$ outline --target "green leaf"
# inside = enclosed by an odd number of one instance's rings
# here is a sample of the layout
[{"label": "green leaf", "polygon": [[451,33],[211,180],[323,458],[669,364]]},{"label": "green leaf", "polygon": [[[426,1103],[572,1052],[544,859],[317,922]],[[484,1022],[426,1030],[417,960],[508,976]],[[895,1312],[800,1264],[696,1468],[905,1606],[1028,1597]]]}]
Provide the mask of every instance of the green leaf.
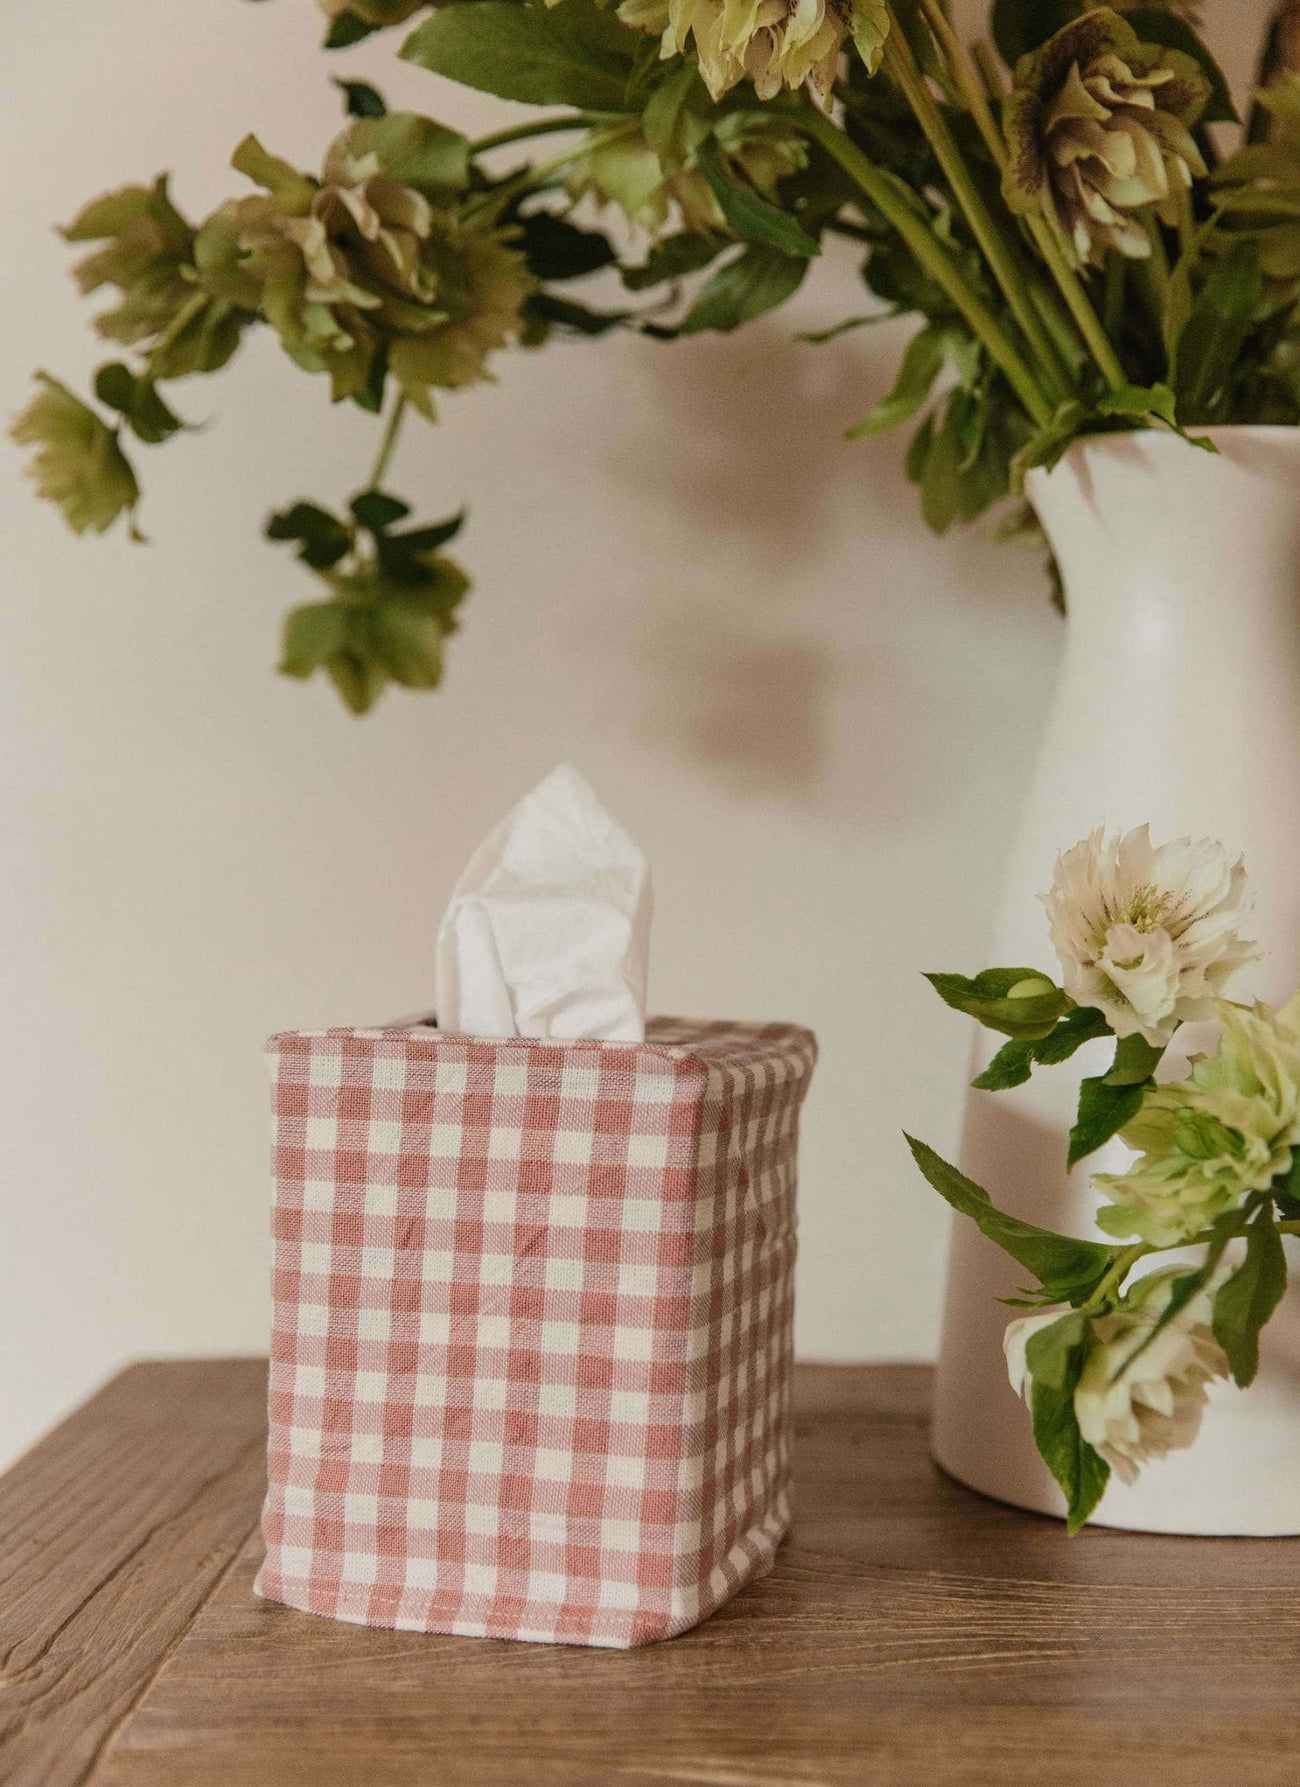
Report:
[{"label": "green leaf", "polygon": [[848,430],[848,439],[868,437],[888,430],[912,418],[927,400],[944,364],[946,355],[946,335],[943,326],[929,324],[913,335],[905,352],[893,388],[865,418]]},{"label": "green leaf", "polygon": [[585,276],[608,266],[616,260],[615,249],[601,232],[581,229],[550,211],[537,211],[522,219],[519,243],[527,258],[529,269],[537,279],[561,281]]},{"label": "green leaf", "polygon": [[391,678],[401,686],[418,689],[430,689],[437,686],[442,677],[442,647],[446,629],[442,618],[419,607],[398,602],[385,602],[376,606],[369,615],[371,636],[377,657]]},{"label": "green leaf", "polygon": [[249,134],[238,145],[231,158],[231,166],[254,183],[271,193],[281,207],[291,215],[306,216],[310,210],[315,196],[316,186],[284,160],[269,153],[255,135]]},{"label": "green leaf", "polygon": [[1095,1038],[1110,1035],[1110,1027],[1102,1013],[1091,1006],[1076,1006],[1045,1036],[1010,1042],[1001,1048],[979,1077],[970,1082],[984,1092],[1004,1092],[1012,1086],[1023,1086],[1035,1067],[1055,1067]]},{"label": "green leaf", "polygon": [[935,431],[933,414],[927,414],[911,439],[905,458],[905,473],[911,483],[921,484],[933,445]]},{"label": "green leaf", "polygon": [[1062,1020],[1053,1031],[1034,1044],[1034,1060],[1041,1065],[1057,1065],[1069,1059],[1086,1042],[1111,1034],[1110,1027],[1103,1013],[1092,1007],[1078,1007]]},{"label": "green leaf", "polygon": [[1170,381],[1177,387],[1178,345],[1194,307],[1193,277],[1203,266],[1203,250],[1218,226],[1218,218],[1211,218],[1195,230],[1183,248],[1175,264],[1166,288],[1165,311],[1162,333]]},{"label": "green leaf", "polygon": [[661,238],[652,245],[643,264],[639,266],[621,266],[619,270],[623,284],[629,291],[638,292],[697,271],[712,262],[728,244],[717,237],[684,232]]},{"label": "green leaf", "polygon": [[1047,1036],[1072,1005],[1067,995],[1038,970],[1026,968],[987,969],[972,979],[953,974],[928,973],[924,976],[949,1006],[974,1017],[986,1027],[1019,1040],[1035,1040]]},{"label": "green leaf", "polygon": [[466,512],[462,510],[443,521],[405,531],[401,534],[390,536],[390,542],[402,545],[408,549],[431,553],[457,536],[462,529],[466,518]]},{"label": "green leaf", "polygon": [[729,226],[742,241],[783,251],[785,255],[811,257],[821,254],[820,245],[807,234],[792,216],[761,196],[754,188],[732,177],[715,141],[709,140],[697,152],[697,165],[703,173]]},{"label": "green leaf", "polygon": [[1216,259],[1197,298],[1177,344],[1176,384],[1183,425],[1214,421],[1218,399],[1237,364],[1263,295],[1264,279],[1255,242],[1243,241],[1235,243]]},{"label": "green leaf", "polygon": [[606,311],[587,306],[544,290],[533,293],[526,301],[525,310],[530,318],[586,336],[600,336],[616,328],[629,324],[636,317],[634,311]]},{"label": "green leaf", "polygon": [[328,512],[315,505],[299,501],[286,510],[272,515],[265,526],[266,538],[276,541],[296,541],[299,545],[298,558],[315,570],[329,569],[346,555],[352,544],[351,534],[345,524]]},{"label": "green leaf", "polygon": [[1076,1312],[1035,1333],[1026,1347],[1026,1362],[1031,1378],[1031,1409],[1036,1446],[1066,1497],[1068,1508],[1068,1531],[1072,1537],[1082,1527],[1101,1499],[1109,1478],[1110,1466],[1082,1437],[1073,1400],[1090,1346],[1091,1330],[1087,1318]]},{"label": "green leaf", "polygon": [[400,499],[375,489],[369,489],[361,492],[352,498],[349,506],[353,515],[360,524],[375,535],[411,514],[409,505]]},{"label": "green leaf", "polygon": [[958,1212],[971,1218],[988,1238],[1023,1265],[1045,1286],[1051,1285],[1057,1298],[1064,1300],[1080,1292],[1089,1292],[1111,1267],[1120,1250],[1097,1243],[1066,1236],[1032,1225],[996,1208],[988,1193],[918,1140],[906,1137],[916,1163],[932,1187]]},{"label": "green leaf", "polygon": [[1202,122],[1240,122],[1223,70],[1197,33],[1187,21],[1163,7],[1149,6],[1127,12],[1126,20],[1143,43],[1160,45],[1180,51],[1198,63],[1210,84],[1210,97],[1201,118]]},{"label": "green leaf", "polygon": [[[437,547],[453,537],[460,529],[464,517],[458,516],[446,522],[397,534],[377,533],[375,537],[377,557],[384,572],[395,584],[424,593],[435,592],[451,568],[451,561],[434,557]],[[448,603],[432,602],[431,607],[453,607],[467,586],[462,579],[458,583]]]},{"label": "green leaf", "polygon": [[332,22],[324,40],[324,47],[330,50],[349,47],[373,34],[380,27],[365,20],[355,13],[348,11],[337,16]]},{"label": "green leaf", "polygon": [[365,82],[334,77],[334,84],[343,92],[346,112],[353,117],[374,118],[385,116],[387,110],[386,103],[377,89]]},{"label": "green leaf", "polygon": [[873,313],[849,317],[824,329],[797,333],[793,338],[799,342],[814,345],[821,345],[861,328],[892,320],[900,312],[883,310]]},{"label": "green leaf", "polygon": [[851,29],[854,43],[869,74],[873,76],[878,72],[891,25],[890,13],[885,0],[857,0],[851,9]]},{"label": "green leaf", "polygon": [[38,391],[12,424],[10,434],[15,443],[35,449],[28,471],[41,498],[58,504],[69,527],[78,535],[89,530],[104,533],[125,513],[132,539],[142,540],[132,518],[141,493],[134,470],[120,448],[117,431],[109,429],[100,416],[48,373],[36,372]]},{"label": "green leaf", "polygon": [[368,712],[382,693],[389,679],[381,664],[365,649],[350,645],[329,659],[325,667],[341,698],[353,714],[360,716]]},{"label": "green leaf", "polygon": [[1059,462],[1086,424],[1088,412],[1079,401],[1071,399],[1060,405],[1052,417],[1025,445],[1016,455],[1012,463],[1012,487],[1015,494],[1021,494],[1025,473],[1039,467],[1050,470]]},{"label": "green leaf", "polygon": [[1108,1024],[1103,1014],[1094,1008],[1077,1007],[1040,1039],[1011,1040],[1000,1050],[984,1073],[972,1082],[975,1088],[993,1090],[1009,1089],[1028,1080],[1034,1065],[1057,1065],[1070,1058],[1085,1042],[1111,1034]]},{"label": "green leaf", "polygon": [[1253,1200],[1243,1208],[1226,1212],[1211,1225],[1211,1238],[1199,1269],[1172,1279],[1169,1299],[1156,1322],[1117,1368],[1116,1376],[1128,1370],[1197,1294],[1209,1284],[1229,1243],[1240,1234],[1257,1206]]},{"label": "green leaf", "polygon": [[673,333],[685,335],[708,330],[728,332],[785,302],[798,288],[807,273],[808,260],[801,256],[791,256],[773,248],[749,247],[717,269],[699,291],[685,318]]},{"label": "green leaf", "polygon": [[573,0],[564,0],[553,9],[515,4],[513,0],[470,0],[436,10],[417,27],[401,49],[402,58],[472,88],[529,104],[626,113],[627,91],[632,65],[624,48],[627,32],[613,17]]},{"label": "green leaf", "polygon": [[993,503],[1008,493],[1009,451],[1003,452],[1000,420],[986,392],[958,387],[948,396],[941,421],[931,430],[919,479],[923,519],[932,530],[942,535],[956,522],[972,522]]},{"label": "green leaf", "polygon": [[1290,1167],[1274,1180],[1270,1189],[1281,1215],[1288,1220],[1300,1219],[1300,1148],[1293,1149]]},{"label": "green leaf", "polygon": [[667,173],[676,173],[711,132],[713,108],[706,88],[694,62],[684,62],[656,86],[645,105],[643,120],[645,139]]},{"label": "green leaf", "polygon": [[352,393],[352,401],[367,414],[379,415],[383,412],[386,383],[388,374],[388,358],[386,346],[381,345],[372,357],[367,378],[365,384]]},{"label": "green leaf", "polygon": [[1007,66],[1013,69],[1021,57],[1040,47],[1049,38],[1088,9],[1083,0],[995,0],[991,19],[994,41]]},{"label": "green leaf", "polygon": [[463,190],[469,182],[469,140],[462,134],[419,115],[407,112],[395,112],[358,119],[348,130],[348,144],[357,155],[375,153],[386,176],[415,189],[436,202]]},{"label": "green leaf", "polygon": [[103,365],[96,374],[94,390],[101,402],[118,411],[139,439],[148,444],[160,444],[185,426],[163,400],[153,382],[145,376],[136,377],[121,361]]},{"label": "green leaf", "polygon": [[1096,401],[1095,410],[1099,415],[1130,417],[1140,420],[1151,415],[1173,427],[1177,425],[1176,393],[1166,385],[1159,383],[1149,387],[1127,385],[1106,393]]},{"label": "green leaf", "polygon": [[344,647],[348,628],[348,609],[338,601],[324,601],[296,607],[285,617],[282,656],[278,668],[280,674],[300,679],[308,678]]},{"label": "green leaf", "polygon": [[1068,1164],[1071,1168],[1079,1161],[1100,1148],[1137,1114],[1146,1092],[1146,1084],[1111,1085],[1106,1075],[1084,1080],[1081,1085],[1077,1119],[1069,1136]]},{"label": "green leaf", "polygon": [[1233,1377],[1240,1387],[1247,1387],[1257,1375],[1259,1363],[1259,1336],[1287,1289],[1287,1262],[1271,1206],[1265,1203],[1259,1209],[1246,1231],[1246,1254],[1242,1265],[1219,1289],[1214,1300],[1213,1331],[1229,1360]]},{"label": "green leaf", "polygon": [[1011,1089],[1028,1081],[1031,1076],[1035,1045],[1033,1039],[1021,1040],[1012,1039],[1001,1047],[985,1070],[971,1082],[974,1088],[993,1091]]},{"label": "green leaf", "polygon": [[1164,1048],[1151,1045],[1141,1035],[1133,1034],[1118,1041],[1112,1066],[1103,1077],[1104,1083],[1111,1088],[1145,1086],[1150,1082],[1164,1054]]}]

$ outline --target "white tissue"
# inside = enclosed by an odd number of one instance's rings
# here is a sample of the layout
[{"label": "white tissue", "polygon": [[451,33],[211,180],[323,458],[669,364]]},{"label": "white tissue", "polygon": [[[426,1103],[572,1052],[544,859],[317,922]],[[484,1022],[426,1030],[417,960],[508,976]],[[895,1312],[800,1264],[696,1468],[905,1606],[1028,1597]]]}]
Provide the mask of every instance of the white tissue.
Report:
[{"label": "white tissue", "polygon": [[474,852],[453,893],[439,928],[436,957],[436,1014],[439,1028],[456,1034],[597,1039],[631,1042],[644,1041],[648,952],[652,902],[649,869],[644,854],[602,808],[588,782],[567,763],[556,769],[512,810]]}]

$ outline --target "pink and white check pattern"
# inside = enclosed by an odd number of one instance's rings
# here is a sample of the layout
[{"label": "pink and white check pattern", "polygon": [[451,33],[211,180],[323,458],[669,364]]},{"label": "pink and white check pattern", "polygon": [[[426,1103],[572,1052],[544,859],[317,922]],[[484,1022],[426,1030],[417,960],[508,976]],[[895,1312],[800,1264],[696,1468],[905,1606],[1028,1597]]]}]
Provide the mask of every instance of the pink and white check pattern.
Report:
[{"label": "pink and white check pattern", "polygon": [[274,1302],[265,1562],[256,1585],[260,1595],[308,1611],[383,1627],[623,1647],[671,1636],[696,1624],[770,1566],[789,1519],[789,1408],[797,1121],[816,1053],[812,1035],[795,1027],[704,1025],[658,1020],[644,1045],[444,1037],[428,1025],[284,1033],[267,1045],[274,1078]]}]

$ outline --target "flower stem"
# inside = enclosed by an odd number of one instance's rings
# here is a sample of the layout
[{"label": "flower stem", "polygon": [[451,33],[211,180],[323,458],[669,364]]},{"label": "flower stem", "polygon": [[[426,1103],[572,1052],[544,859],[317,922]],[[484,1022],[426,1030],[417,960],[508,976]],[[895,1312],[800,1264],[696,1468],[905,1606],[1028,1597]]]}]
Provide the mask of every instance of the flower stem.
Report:
[{"label": "flower stem", "polygon": [[484,136],[469,143],[469,154],[475,156],[513,143],[552,133],[581,130],[608,121],[602,114],[576,113],[563,116],[525,122]]},{"label": "flower stem", "polygon": [[194,293],[180,309],[157,338],[147,357],[146,369],[149,376],[153,376],[156,365],[194,319],[199,315],[209,302],[208,294],[201,290]]},{"label": "flower stem", "polygon": [[981,39],[974,44],[971,54],[987,98],[991,103],[1003,99],[1002,73],[988,40]]},{"label": "flower stem", "polygon": [[[1061,401],[1071,393],[1053,345],[1029,297],[1024,276],[974,182],[961,151],[897,23],[885,44],[885,66],[904,94],[932,148],[989,267],[1035,357],[1052,396]],[[961,89],[961,69],[954,66],[952,73]],[[945,24],[946,37],[956,39]]]},{"label": "flower stem", "polygon": [[[1030,232],[1080,332],[1111,391],[1116,391],[1128,382],[1119,359],[1080,281],[1044,218],[1030,218]],[[951,65],[958,88],[995,163],[1003,169],[1007,163],[1007,150],[980,85],[980,80],[955,32],[933,0],[920,0],[930,27]],[[917,88],[928,104],[950,144],[950,151],[960,176],[969,184],[969,173],[938,107],[934,103],[906,47],[902,46],[898,63],[912,63]],[[998,271],[998,262],[988,259],[1022,326],[1026,327],[1016,305],[1016,297]],[[961,192],[936,140],[933,146],[959,199]],[[926,136],[931,134],[912,93],[904,88]],[[989,251],[969,210],[964,207],[986,257]],[[1025,331],[1036,352],[1041,352],[1038,341]],[[975,192],[976,204],[980,204],[980,197]],[[897,71],[893,75],[902,83]]]},{"label": "flower stem", "polygon": [[911,194],[869,159],[833,121],[811,107],[799,118],[799,127],[830,154],[901,237],[923,270],[941,287],[1003,373],[1031,418],[1041,426],[1051,419],[1053,406],[1006,330],[969,281],[957,261],[914,208]]},{"label": "flower stem", "polygon": [[1147,1245],[1139,1242],[1124,1249],[1083,1306],[1083,1311],[1091,1311],[1104,1305],[1113,1291],[1119,1289],[1137,1261],[1150,1251]]},{"label": "flower stem", "polygon": [[1072,314],[1097,365],[1110,389],[1118,390],[1129,383],[1116,353],[1100,322],[1082,283],[1068,261],[1051,225],[1042,216],[1031,216],[1028,221],[1031,234],[1056,284]]},{"label": "flower stem", "polygon": [[993,117],[988,100],[969,57],[937,0],[920,0],[930,27],[946,56],[960,92],[998,169],[1004,168],[1007,160],[1005,143]]},{"label": "flower stem", "polygon": [[[1046,219],[1030,218],[1030,231],[1046,264],[1104,378],[1112,389],[1120,389],[1127,381],[1117,355],[1098,320],[1084,288],[1065,257]],[[977,75],[959,40],[934,0],[920,0],[930,26],[947,55],[961,93],[999,169],[1006,166],[1006,150]],[[977,55],[983,52],[981,67],[985,84],[991,87],[998,75],[984,44],[977,46]],[[954,143],[953,152],[961,159]],[[917,114],[924,128],[926,121]]]},{"label": "flower stem", "polygon": [[365,489],[372,491],[379,489],[390,465],[399,437],[408,402],[405,393],[401,393],[396,399],[387,422],[376,459]]}]

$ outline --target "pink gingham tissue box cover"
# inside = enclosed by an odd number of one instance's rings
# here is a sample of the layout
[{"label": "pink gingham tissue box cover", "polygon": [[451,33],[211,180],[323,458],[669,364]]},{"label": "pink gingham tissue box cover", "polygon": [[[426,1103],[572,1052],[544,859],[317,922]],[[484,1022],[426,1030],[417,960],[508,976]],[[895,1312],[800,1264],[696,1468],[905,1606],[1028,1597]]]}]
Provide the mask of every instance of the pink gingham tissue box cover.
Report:
[{"label": "pink gingham tissue box cover", "polygon": [[470,1039],[419,1024],[282,1033],[269,1042],[274,1115],[274,1305],[264,1562],[255,1587],[262,1597],[313,1613],[388,1628],[630,1648],[688,1630],[769,1568],[789,1521],[791,1338],[798,1116],[817,1052],[811,1033],[795,1027],[652,1021],[645,1044]]}]

